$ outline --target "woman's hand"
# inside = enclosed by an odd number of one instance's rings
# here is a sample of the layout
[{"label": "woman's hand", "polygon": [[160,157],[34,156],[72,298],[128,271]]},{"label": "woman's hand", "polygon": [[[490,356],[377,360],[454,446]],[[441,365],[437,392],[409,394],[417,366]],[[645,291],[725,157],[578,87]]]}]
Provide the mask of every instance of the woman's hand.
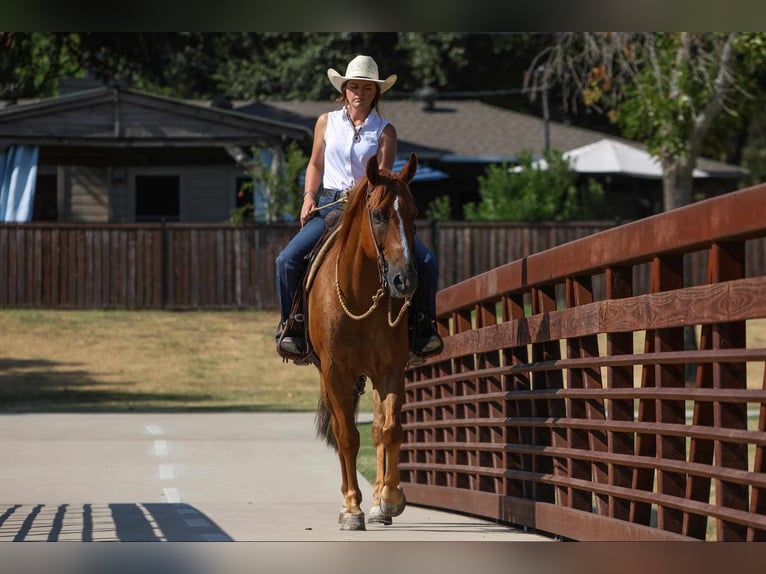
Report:
[{"label": "woman's hand", "polygon": [[316,201],[314,195],[311,193],[307,193],[304,197],[303,205],[301,209],[300,218],[301,226],[303,227],[309,219],[313,216],[312,209],[316,207]]}]

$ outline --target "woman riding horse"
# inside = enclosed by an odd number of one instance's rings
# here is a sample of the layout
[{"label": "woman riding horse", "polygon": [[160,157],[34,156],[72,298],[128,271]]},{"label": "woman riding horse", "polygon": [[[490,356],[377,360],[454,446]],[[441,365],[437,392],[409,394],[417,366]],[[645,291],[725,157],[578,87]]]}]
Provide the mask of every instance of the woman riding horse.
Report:
[{"label": "woman riding horse", "polygon": [[368,161],[366,175],[351,192],[337,232],[312,265],[308,299],[309,332],[320,377],[321,398],[317,418],[317,430],[338,452],[341,468],[343,502],[339,519],[343,530],[364,530],[364,515],[360,506],[362,497],[358,482],[356,460],[360,443],[355,418],[360,391],[359,382],[371,378],[373,389],[373,414],[372,433],[377,455],[377,473],[369,522],[388,524],[405,509],[406,501],[399,483],[398,460],[403,435],[401,411],[405,396],[404,372],[408,361],[407,323],[404,319],[418,284],[413,245],[416,207],[408,186],[418,166],[414,154],[399,174],[378,167],[374,154]]},{"label": "woman riding horse", "polygon": [[[295,328],[282,333],[286,327],[294,297],[306,269],[306,257],[322,234],[324,227],[324,218],[333,208],[323,208],[343,198],[364,175],[368,158],[376,156],[379,167],[392,170],[397,148],[397,135],[394,126],[379,115],[378,106],[381,95],[391,87],[397,79],[396,74],[380,80],[376,62],[369,56],[359,55],[349,62],[344,76],[331,68],[327,71],[330,82],[341,94],[338,100],[342,105],[340,109],[320,115],[316,123],[311,156],[306,170],[304,198],[300,216],[301,229],[276,258],[276,280],[281,316],[276,338],[278,349],[289,356],[302,356],[307,349],[303,329]],[[442,352],[443,343],[435,327],[435,299],[438,277],[438,268],[435,256],[423,242],[415,238],[414,249],[420,286],[414,312],[410,313],[410,346],[413,361]],[[316,211],[320,217],[312,217]]]}]

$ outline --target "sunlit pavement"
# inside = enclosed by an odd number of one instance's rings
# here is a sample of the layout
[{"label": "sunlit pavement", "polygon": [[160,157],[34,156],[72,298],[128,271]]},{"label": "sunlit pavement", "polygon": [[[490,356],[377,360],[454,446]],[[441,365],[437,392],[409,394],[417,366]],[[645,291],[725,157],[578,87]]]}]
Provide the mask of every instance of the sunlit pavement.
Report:
[{"label": "sunlit pavement", "polygon": [[[313,413],[183,414],[0,414],[0,541],[247,542],[402,541],[545,541],[549,538],[466,516],[410,505],[392,526],[368,525],[365,532],[340,532],[337,521],[341,500],[337,455],[315,437]],[[371,486],[363,479],[364,511],[370,510]]]}]

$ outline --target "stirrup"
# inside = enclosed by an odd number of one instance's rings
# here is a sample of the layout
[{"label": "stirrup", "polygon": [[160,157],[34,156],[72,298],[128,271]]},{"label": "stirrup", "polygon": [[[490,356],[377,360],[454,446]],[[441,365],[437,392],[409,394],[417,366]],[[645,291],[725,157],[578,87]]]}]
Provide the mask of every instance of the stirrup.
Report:
[{"label": "stirrup", "polygon": [[[305,347],[306,345],[305,339],[302,337],[287,335],[280,340],[279,347],[283,352],[294,355],[304,355],[306,351]],[[300,340],[302,344],[298,344]]]},{"label": "stirrup", "polygon": [[436,332],[435,334],[430,335],[428,339],[421,349],[419,349],[420,354],[424,357],[440,353],[443,348],[443,342],[440,336]]},{"label": "stirrup", "polygon": [[417,367],[426,363],[425,358],[410,351],[408,361],[405,368],[407,369]]}]

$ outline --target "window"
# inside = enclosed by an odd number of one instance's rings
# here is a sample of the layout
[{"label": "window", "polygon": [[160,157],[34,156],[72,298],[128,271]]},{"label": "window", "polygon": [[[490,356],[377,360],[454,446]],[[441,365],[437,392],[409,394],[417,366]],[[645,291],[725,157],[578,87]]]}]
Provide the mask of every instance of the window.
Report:
[{"label": "window", "polygon": [[58,221],[57,175],[41,174],[38,173],[36,181],[32,221]]},{"label": "window", "polygon": [[135,218],[136,222],[159,221],[163,219],[169,221],[179,221],[180,215],[180,177],[169,175],[140,175],[135,177],[135,193],[136,197],[135,210]]}]

